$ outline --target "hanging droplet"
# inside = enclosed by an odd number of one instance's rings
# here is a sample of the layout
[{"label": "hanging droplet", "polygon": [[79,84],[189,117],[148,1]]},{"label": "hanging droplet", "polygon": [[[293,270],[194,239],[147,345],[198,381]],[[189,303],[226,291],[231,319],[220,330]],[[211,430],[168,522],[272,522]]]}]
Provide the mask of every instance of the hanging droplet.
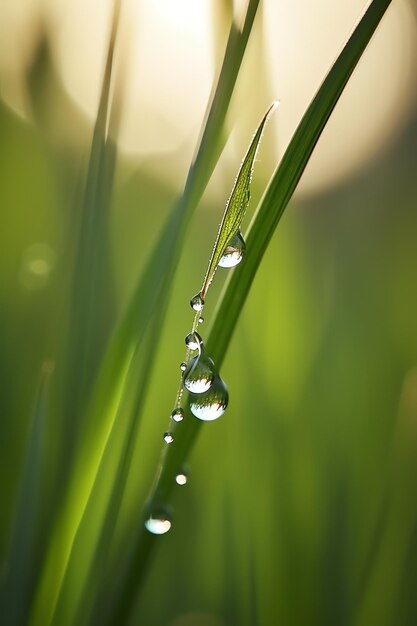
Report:
[{"label": "hanging droplet", "polygon": [[217,376],[214,380],[211,386],[207,392],[202,394],[190,394],[189,400],[190,404],[190,409],[194,416],[203,421],[212,421],[218,419],[226,410],[228,403],[228,392],[226,387],[221,378]]},{"label": "hanging droplet", "polygon": [[184,472],[180,472],[175,476],[175,480],[178,485],[182,486],[186,484],[188,480],[188,477],[186,473]]},{"label": "hanging droplet", "polygon": [[172,524],[170,512],[166,508],[160,507],[151,512],[151,513],[145,522],[145,528],[151,533],[157,535],[161,535],[167,533],[170,529]]},{"label": "hanging droplet", "polygon": [[182,362],[180,365],[180,369],[183,373],[186,369],[186,367],[187,367],[185,362]]},{"label": "hanging droplet", "polygon": [[191,359],[184,374],[184,385],[187,390],[195,394],[200,394],[206,392],[211,386],[217,374],[217,373],[214,363],[202,346],[201,347],[201,354]]},{"label": "hanging droplet", "polygon": [[185,338],[185,343],[188,349],[192,350],[193,351],[198,350],[203,342],[203,341],[200,335],[196,332],[193,332],[188,334]]},{"label": "hanging droplet", "polygon": [[201,324],[204,322],[204,317],[202,316],[200,316],[198,320],[198,324],[202,325]]},{"label": "hanging droplet", "polygon": [[169,444],[173,443],[174,439],[173,434],[170,432],[165,432],[163,438],[166,443]]},{"label": "hanging droplet", "polygon": [[239,230],[230,240],[227,245],[223,254],[218,264],[221,267],[226,268],[230,268],[238,265],[241,261],[245,253],[246,245],[242,235]]},{"label": "hanging droplet", "polygon": [[200,294],[201,293],[198,293],[191,299],[190,304],[193,310],[194,310],[198,312],[203,310],[204,306],[204,301]]},{"label": "hanging droplet", "polygon": [[176,407],[171,414],[171,419],[176,422],[181,422],[184,418],[184,413],[181,407]]}]

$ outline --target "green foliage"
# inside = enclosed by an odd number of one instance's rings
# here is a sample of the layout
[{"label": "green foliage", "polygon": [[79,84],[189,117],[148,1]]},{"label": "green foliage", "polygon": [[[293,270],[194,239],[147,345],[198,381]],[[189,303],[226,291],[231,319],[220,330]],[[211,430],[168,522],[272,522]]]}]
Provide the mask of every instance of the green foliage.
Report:
[{"label": "green foliage", "polygon": [[[414,470],[415,433],[410,424],[415,417],[415,372],[406,375],[400,408],[400,420],[392,462],[394,470],[388,494],[376,494],[364,515],[364,532],[358,530],[353,557],[344,545],[346,524],[361,525],[347,507],[351,491],[365,504],[366,491],[360,491],[360,454],[345,473],[336,448],[328,454],[329,424],[319,420],[326,400],[334,413],[350,385],[367,398],[334,355],[330,336],[316,354],[311,346],[325,333],[323,316],[318,316],[295,361],[287,402],[273,394],[281,373],[268,380],[280,357],[264,352],[265,370],[255,366],[247,374],[240,364],[255,358],[260,343],[270,344],[267,307],[249,308],[256,350],[249,331],[234,372],[230,372],[236,411],[246,415],[242,433],[239,428],[208,431],[185,407],[185,421],[174,426],[175,444],[163,447],[159,458],[154,442],[166,400],[166,372],[158,362],[171,352],[176,355],[178,335],[171,330],[168,304],[174,288],[184,280],[178,271],[191,221],[227,140],[226,117],[260,2],[250,0],[241,29],[232,22],[217,85],[213,92],[182,194],[174,201],[138,279],[125,312],[118,317],[112,274],[110,213],[116,164],[116,144],[108,130],[118,126],[119,108],[109,106],[118,16],[116,11],[76,228],[68,238],[70,277],[62,267],[51,300],[63,302],[62,322],[48,348],[57,358],[56,372],[48,383],[48,404],[45,372],[38,389],[27,444],[6,458],[20,477],[11,480],[9,501],[14,501],[15,515],[2,530],[4,549],[2,604],[4,625],[63,626],[95,624],[164,623],[185,607],[191,611],[196,601],[208,611],[221,612],[232,623],[249,624],[295,623],[397,626],[395,611],[401,597],[401,581],[416,569],[406,556],[414,539],[417,511],[408,501],[408,481]],[[324,128],[351,75],[391,1],[373,0],[330,70],[303,117],[254,214],[248,231],[246,259],[227,279],[214,313],[206,344],[218,367],[222,365],[257,271],[261,273],[253,288],[276,305],[274,277],[262,275],[261,261],[267,251],[280,261],[290,260],[282,290],[295,303],[287,320],[273,321],[272,328],[284,346],[287,336],[300,336],[304,310],[315,313],[308,277],[295,266],[305,252],[293,252],[291,230],[278,253],[271,238],[296,188]],[[227,246],[240,229],[249,201],[249,188],[259,143],[272,106],[262,119],[242,163],[225,210],[201,290],[204,297]],[[224,451],[216,457],[197,447],[201,465],[212,482],[200,477],[183,497],[174,494],[175,476],[189,460],[202,429],[211,449]],[[176,498],[177,519],[167,537],[153,537],[143,526],[149,511],[169,505]],[[396,413],[394,399],[408,366],[400,356],[394,378],[386,373],[375,355],[368,385],[378,391],[377,377],[399,381],[378,407]],[[356,363],[343,329],[337,331],[352,373]],[[396,583],[379,606],[379,593],[389,580],[391,563]],[[374,474],[381,468],[382,446],[374,451]],[[360,424],[348,431],[348,415],[342,426],[352,438],[362,433]],[[35,76],[51,70],[43,56]],[[5,416],[13,404],[5,389]],[[263,453],[276,464],[263,469]],[[31,138],[30,150],[36,153],[38,138]],[[312,591],[318,571],[321,590]],[[326,487],[332,495],[328,502],[322,494]],[[247,492],[255,474],[257,487]],[[189,589],[184,590],[180,576],[185,576]],[[280,479],[271,481],[271,466]],[[216,557],[226,571],[215,569]],[[261,452],[254,463],[251,449]],[[307,376],[308,360],[316,362]],[[246,374],[249,383],[238,393]],[[303,420],[307,406],[311,423]],[[51,306],[51,323],[58,311]],[[30,402],[18,409],[24,415]],[[29,177],[30,163],[22,163]],[[158,427],[150,425],[150,412]]]}]

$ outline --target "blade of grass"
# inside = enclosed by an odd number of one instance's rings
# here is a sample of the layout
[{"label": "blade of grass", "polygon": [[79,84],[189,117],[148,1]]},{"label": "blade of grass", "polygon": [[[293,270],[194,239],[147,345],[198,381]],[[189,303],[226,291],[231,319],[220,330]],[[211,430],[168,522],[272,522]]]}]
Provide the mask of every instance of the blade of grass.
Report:
[{"label": "blade of grass", "polygon": [[237,234],[240,227],[249,203],[250,193],[250,185],[254,168],[254,164],[266,122],[272,111],[276,107],[278,103],[273,103],[265,114],[256,131],[241,165],[230,196],[227,202],[223,216],[215,242],[213,250],[200,293],[202,298],[204,299],[209,286],[213,278],[219,263],[232,237]]},{"label": "blade of grass", "polygon": [[118,427],[111,430],[100,464],[100,468],[95,480],[73,542],[70,555],[53,617],[52,624],[58,626],[92,624],[90,617],[101,575],[107,563],[107,555],[121,504],[126,480],[140,422],[138,417],[150,375],[147,363],[143,360],[141,352],[151,350],[154,343],[154,334],[159,326],[159,316],[157,315],[143,342],[133,356],[126,378],[126,382],[117,411],[115,421]]},{"label": "blade of grass", "polygon": [[[401,594],[407,570],[407,561],[412,553],[411,548],[417,525],[417,505],[415,499],[409,496],[414,486],[414,480],[417,470],[417,432],[415,427],[417,415],[417,369],[415,368],[406,373],[400,398],[396,428],[394,433],[391,455],[388,459],[391,468],[387,489],[388,495],[380,540],[366,577],[363,578],[360,592],[362,596],[358,605],[357,613],[352,620],[352,624],[359,626],[372,623],[385,624],[396,623],[396,607],[401,601]],[[381,598],[381,588],[386,591]]]},{"label": "blade of grass", "polygon": [[33,592],[33,581],[34,567],[38,560],[38,550],[37,537],[39,530],[39,520],[41,496],[43,481],[43,460],[46,450],[45,440],[46,432],[47,392],[49,376],[52,372],[52,365],[47,361],[43,367],[32,417],[20,486],[20,494],[16,509],[15,521],[6,565],[7,571],[5,582],[2,586],[1,600],[2,614],[1,623],[5,626],[18,626],[26,621]]},{"label": "blade of grass", "polygon": [[62,431],[64,455],[62,455],[64,477],[70,466],[73,451],[80,433],[81,420],[109,331],[112,315],[112,307],[109,251],[108,222],[116,160],[116,144],[108,134],[110,106],[110,93],[115,45],[118,25],[120,2],[115,0],[107,58],[106,59],[97,116],[94,128],[85,184],[81,205],[70,300],[71,305],[70,322],[67,344],[67,358],[65,378],[65,392],[63,398],[63,411],[65,415],[65,426]]},{"label": "blade of grass", "polygon": [[[207,344],[209,351],[219,368],[224,359],[232,334],[256,272],[277,225],[301,177],[320,136],[351,75],[392,0],[373,0],[365,12],[325,79],[302,119],[260,203],[249,229],[245,262],[239,270],[231,275],[225,286],[215,314],[213,324]],[[176,471],[183,465],[201,427],[201,423],[188,413],[184,422],[176,433],[174,446],[170,446],[155,474],[156,480],[151,497],[153,502],[166,502],[175,483],[174,479]],[[124,585],[120,585],[118,600],[108,617],[106,623],[118,624],[127,619],[142,580],[155,540],[142,526],[138,531],[135,550],[131,554],[129,563],[123,577]]]},{"label": "blade of grass", "polygon": [[[83,519],[87,504],[92,492],[98,472],[105,474],[107,470],[106,463],[101,466],[105,446],[110,439],[110,433],[118,427],[118,409],[127,374],[134,354],[136,366],[138,358],[147,364],[147,372],[151,372],[155,349],[155,343],[148,349],[139,352],[148,325],[156,311],[164,312],[187,225],[210,177],[223,145],[221,137],[230,100],[258,7],[259,0],[250,0],[242,30],[232,24],[222,67],[195,156],[187,178],[183,194],[174,208],[144,270],[126,314],[117,330],[108,350],[88,414],[85,435],[74,470],[68,497],[56,526],[31,623],[45,625],[49,622],[66,567],[73,542],[81,521],[89,529],[89,522]],[[136,401],[130,403],[129,415],[122,418],[130,424],[131,432],[136,428],[137,409],[143,400],[145,386],[135,384]],[[112,489],[108,487],[108,514],[111,519],[113,503],[120,498],[120,481],[116,480]],[[114,524],[105,521],[97,526],[97,532],[106,536]],[[94,547],[89,557],[94,561]],[[91,450],[91,441],[95,441],[95,447]]]}]

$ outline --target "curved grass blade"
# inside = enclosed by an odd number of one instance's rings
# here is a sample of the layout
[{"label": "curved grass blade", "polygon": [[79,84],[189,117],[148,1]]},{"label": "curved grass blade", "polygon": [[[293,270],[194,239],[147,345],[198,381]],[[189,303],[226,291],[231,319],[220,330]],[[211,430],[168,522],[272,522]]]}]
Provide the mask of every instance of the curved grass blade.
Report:
[{"label": "curved grass blade", "polygon": [[211,283],[220,261],[231,239],[238,232],[245,214],[250,198],[250,186],[256,157],[260,144],[265,125],[272,111],[278,106],[278,102],[274,102],[266,112],[255,133],[244,158],[233,186],[231,194],[227,202],[206,273],[200,293],[201,298],[204,300],[207,291]]},{"label": "curved grass blade", "polygon": [[92,623],[90,616],[95,600],[100,577],[107,563],[107,556],[119,512],[140,422],[139,417],[150,375],[146,361],[142,360],[141,350],[151,350],[154,343],[154,333],[159,326],[159,319],[156,315],[153,324],[146,336],[144,345],[134,354],[127,373],[125,390],[121,397],[115,420],[116,427],[112,428],[86,506],[75,535],[53,618],[52,624],[58,626],[68,626],[72,624],[79,626]]},{"label": "curved grass blade", "polygon": [[[126,314],[118,328],[108,349],[87,416],[86,427],[74,468],[68,495],[56,524],[31,621],[33,625],[45,626],[50,623],[55,605],[60,603],[59,595],[64,576],[75,577],[80,575],[75,566],[77,558],[70,564],[71,553],[75,540],[85,547],[82,576],[91,568],[96,569],[96,544],[83,543],[84,534],[88,535],[94,527],[101,545],[109,539],[114,522],[113,517],[121,491],[126,464],[130,457],[129,446],[134,439],[128,439],[138,426],[138,411],[144,398],[145,385],[129,383],[129,372],[135,370],[139,363],[146,363],[149,375],[156,352],[156,339],[150,347],[143,347],[145,334],[152,331],[156,338],[158,333],[148,329],[156,310],[163,316],[188,222],[206,186],[222,148],[224,139],[222,135],[227,110],[259,4],[259,0],[250,0],[242,31],[232,24],[222,67],[195,156],[189,172],[183,193],[171,214],[140,279]],[[103,476],[109,475],[109,459],[113,459],[111,448],[120,425],[122,419],[123,445],[118,437],[117,452],[122,469],[113,483],[101,483]],[[103,484],[102,496],[108,507],[103,520],[97,524],[94,520],[93,507],[88,503],[95,498],[94,484]],[[134,396],[128,407],[120,408],[125,394]]]},{"label": "curved grass blade", "polygon": [[[262,199],[249,229],[248,244],[250,251],[239,272],[232,273],[224,288],[208,341],[208,350],[219,368],[224,359],[232,334],[256,272],[277,225],[302,175],[319,138],[351,75],[392,0],[372,0],[322,84],[303,117]],[[123,622],[127,617],[138,593],[139,583],[143,578],[155,540],[142,526],[138,531],[135,550],[131,554],[120,584],[118,600],[108,613],[105,623],[115,625]],[[202,425],[189,414],[190,419],[186,420],[176,434],[175,445],[168,448],[161,465],[157,468],[155,485],[151,495],[154,502],[167,502],[174,484],[175,472],[183,465]]]},{"label": "curved grass blade", "polygon": [[51,364],[47,361],[43,367],[41,378],[37,393],[28,440],[20,486],[20,493],[16,511],[14,527],[12,533],[11,543],[6,564],[6,576],[1,591],[1,605],[2,609],[1,622],[4,626],[17,626],[26,622],[33,591],[33,577],[36,564],[39,558],[37,540],[39,532],[40,503],[43,487],[43,461],[46,450],[46,426],[48,381],[52,370]]}]

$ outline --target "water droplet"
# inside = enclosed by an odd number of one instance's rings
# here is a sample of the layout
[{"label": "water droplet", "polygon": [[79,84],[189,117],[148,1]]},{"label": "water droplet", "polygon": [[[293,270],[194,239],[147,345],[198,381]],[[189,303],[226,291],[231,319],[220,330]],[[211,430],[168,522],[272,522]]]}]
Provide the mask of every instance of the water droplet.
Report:
[{"label": "water droplet", "polygon": [[200,335],[196,332],[192,332],[187,335],[185,339],[185,343],[188,349],[192,350],[193,351],[198,350],[203,342],[203,341]]},{"label": "water droplet", "polygon": [[188,391],[197,394],[205,393],[211,386],[217,374],[217,372],[213,360],[208,355],[202,346],[201,349],[201,354],[190,360],[186,371],[184,374],[184,385]]},{"label": "water droplet", "polygon": [[198,324],[202,324],[204,321],[204,317],[202,316],[200,316],[198,320]]},{"label": "water droplet", "polygon": [[200,294],[201,293],[198,293],[191,299],[190,304],[193,309],[198,312],[198,311],[202,311],[204,307],[204,301]]},{"label": "water droplet", "polygon": [[177,484],[182,486],[186,484],[188,480],[188,477],[186,473],[185,472],[181,472],[176,475],[175,480]]},{"label": "water droplet", "polygon": [[239,230],[230,240],[218,264],[221,267],[226,268],[230,268],[238,265],[241,261],[245,253],[246,245],[242,235]]},{"label": "water droplet", "polygon": [[176,422],[181,422],[184,418],[184,413],[181,407],[176,407],[171,414],[171,419]]},{"label": "water droplet", "polygon": [[173,434],[170,432],[165,432],[163,437],[164,441],[168,444],[171,444],[174,440]]},{"label": "water droplet", "polygon": [[162,507],[153,510],[145,522],[145,528],[151,533],[157,535],[161,535],[167,533],[170,529],[172,524],[170,511]]},{"label": "water droplet", "polygon": [[186,367],[187,367],[185,362],[182,362],[180,365],[180,369],[183,373],[186,369]]},{"label": "water droplet", "polygon": [[217,419],[223,414],[227,407],[228,403],[228,393],[225,385],[221,378],[217,376],[208,391],[203,394],[190,394],[190,409],[194,416],[203,421],[212,421]]}]

